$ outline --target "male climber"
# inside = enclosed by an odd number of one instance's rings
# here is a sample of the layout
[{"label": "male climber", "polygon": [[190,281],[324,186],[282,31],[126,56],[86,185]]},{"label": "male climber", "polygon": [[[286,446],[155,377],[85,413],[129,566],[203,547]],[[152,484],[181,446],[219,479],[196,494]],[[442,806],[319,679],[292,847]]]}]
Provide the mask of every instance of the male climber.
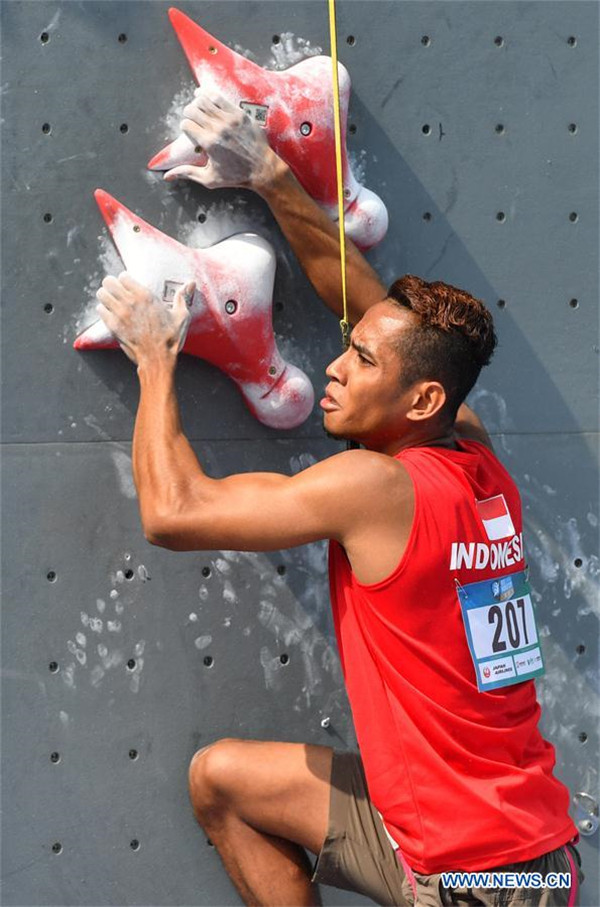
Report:
[{"label": "male climber", "polygon": [[[98,293],[100,314],[137,367],[141,391],[133,442],[133,466],[144,531],[150,542],[176,550],[215,549],[274,550],[329,538],[331,601],[337,640],[361,754],[345,753],[321,745],[222,739],[196,753],[190,767],[190,793],[195,815],[217,850],[244,903],[251,905],[319,905],[317,882],[355,891],[385,905],[575,905],[580,871],[567,789],[553,776],[554,749],[538,732],[539,707],[532,678],[541,672],[541,658],[526,577],[519,493],[493,452],[484,427],[464,402],[496,343],[491,316],[482,303],[457,288],[405,275],[387,291],[355,247],[348,249],[349,315],[354,326],[350,347],[327,368],[328,383],[321,404],[327,433],[360,442],[363,448],[344,451],[291,477],[272,473],[239,474],[216,480],[206,475],[181,429],[174,383],[176,360],[188,323],[187,300],[195,287],[185,286],[169,310],[127,274],[106,278]],[[248,117],[224,101],[213,102],[200,93],[185,111],[184,130],[210,154],[208,168],[176,168],[167,179],[185,176],[212,188],[235,185],[254,189],[265,198],[321,298],[338,314],[341,307],[337,229],[309,198]],[[450,870],[533,873],[526,878],[441,879]],[[305,850],[318,855],[314,870]]]}]

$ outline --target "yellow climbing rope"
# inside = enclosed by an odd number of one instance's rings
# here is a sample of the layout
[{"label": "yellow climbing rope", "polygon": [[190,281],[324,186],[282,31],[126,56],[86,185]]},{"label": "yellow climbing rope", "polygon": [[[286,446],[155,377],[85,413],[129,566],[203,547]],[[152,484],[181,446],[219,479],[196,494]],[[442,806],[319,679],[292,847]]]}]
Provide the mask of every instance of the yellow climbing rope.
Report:
[{"label": "yellow climbing rope", "polygon": [[344,348],[349,346],[350,326],[347,315],[346,260],[346,251],[344,217],[344,196],[341,137],[341,117],[338,69],[336,19],[335,0],[329,0],[329,16],[331,53],[333,73],[334,113],[334,128],[337,180],[338,214],[340,245],[341,282],[342,288],[343,316],[340,323]]}]

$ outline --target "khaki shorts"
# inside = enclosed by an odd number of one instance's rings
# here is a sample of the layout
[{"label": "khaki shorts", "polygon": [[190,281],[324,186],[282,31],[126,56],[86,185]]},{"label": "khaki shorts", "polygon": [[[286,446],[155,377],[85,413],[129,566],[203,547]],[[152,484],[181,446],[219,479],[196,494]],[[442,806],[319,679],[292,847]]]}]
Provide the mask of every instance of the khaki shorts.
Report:
[{"label": "khaki shorts", "polygon": [[[332,766],[329,823],[327,835],[314,867],[312,881],[365,895],[377,904],[398,907],[414,907],[415,899],[412,886],[386,835],[381,818],[369,799],[362,762],[359,753],[334,751]],[[580,859],[576,848],[570,844],[533,860],[494,868],[495,872],[535,872],[545,876],[550,872],[571,873],[572,866],[576,867],[578,879],[572,881],[577,889],[547,889],[445,888],[439,874],[428,875],[414,874],[418,907],[445,907],[449,905],[478,905],[482,907],[514,907],[527,904],[533,907],[567,907],[578,904],[578,889],[583,877],[580,868]]]}]

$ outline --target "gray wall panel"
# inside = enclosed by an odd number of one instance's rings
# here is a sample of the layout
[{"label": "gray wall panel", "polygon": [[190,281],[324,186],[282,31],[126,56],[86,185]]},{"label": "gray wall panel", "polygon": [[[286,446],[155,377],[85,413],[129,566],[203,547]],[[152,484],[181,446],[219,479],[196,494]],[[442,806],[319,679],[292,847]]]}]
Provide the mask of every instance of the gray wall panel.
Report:
[{"label": "gray wall panel", "polygon": [[[317,301],[263,203],[252,195],[161,183],[144,165],[166,140],[176,98],[194,82],[161,2],[2,2],[3,62],[2,246],[3,408],[3,903],[10,905],[239,904],[213,850],[191,816],[186,793],[187,762],[197,746],[220,736],[306,741],[346,747],[356,743],[331,628],[323,545],[264,555],[174,554],[149,547],[141,533],[128,460],[138,386],[131,366],[119,352],[75,353],[70,347],[105,270],[119,266],[91,192],[101,186],[158,228],[183,240],[195,224],[194,242],[206,246],[238,230],[254,229],[273,243],[277,253],[274,324],[284,352],[321,387],[324,365],[339,352],[339,327]],[[523,493],[531,570],[549,670],[539,685],[544,730],[557,748],[557,772],[572,789],[598,797],[598,41],[598,5],[593,2],[339,1],[340,53],[353,79],[348,146],[369,187],[382,195],[390,211],[390,233],[369,258],[388,282],[406,272],[457,284],[486,299],[496,318],[501,347],[471,398]],[[285,436],[264,428],[250,416],[232,383],[209,365],[183,356],[177,376],[185,427],[212,474],[259,469],[295,471],[338,449],[322,435],[319,415]],[[232,2],[181,3],[180,7],[220,39],[241,46],[265,66],[300,38],[328,50],[326,2]],[[587,876],[581,904],[598,906],[597,833],[581,840]],[[366,904],[365,899],[327,888],[326,904]],[[292,33],[274,52],[271,36]]]}]

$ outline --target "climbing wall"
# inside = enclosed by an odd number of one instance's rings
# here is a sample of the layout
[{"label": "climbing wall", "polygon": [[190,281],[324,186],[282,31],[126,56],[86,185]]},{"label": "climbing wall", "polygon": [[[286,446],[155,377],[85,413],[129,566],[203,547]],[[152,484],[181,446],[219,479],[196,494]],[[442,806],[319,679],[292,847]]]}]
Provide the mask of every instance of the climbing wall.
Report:
[{"label": "climbing wall", "polygon": [[[94,294],[104,274],[121,267],[91,193],[100,186],[156,227],[188,244],[205,247],[243,229],[255,230],[272,243],[278,256],[273,323],[282,353],[305,371],[319,391],[325,364],[339,352],[339,327],[316,299],[262,202],[247,192],[213,192],[182,183],[166,185],[144,165],[177,131],[180,109],[194,85],[162,2],[5,2],[1,3],[3,49],[3,522],[2,717],[3,797],[2,898],[5,905],[220,905],[241,903],[188,806],[185,773],[195,749],[222,736],[311,742],[344,748],[356,746],[329,614],[324,545],[266,554],[225,552],[172,553],[150,547],[141,531],[131,473],[131,438],[138,391],[134,368],[120,352],[75,352],[71,342],[93,318]],[[498,453],[519,482],[524,499],[527,548],[548,673],[538,684],[545,732],[557,747],[557,773],[570,786],[587,877],[581,904],[599,905],[598,881],[598,287],[598,5],[588,2],[381,2],[337,4],[341,56],[353,79],[348,140],[354,170],[388,205],[391,228],[369,257],[387,282],[406,272],[454,283],[485,299],[495,315],[501,348],[470,399],[492,433]],[[261,426],[249,413],[233,383],[206,362],[182,356],[177,381],[185,429],[211,475],[259,469],[296,472],[339,448],[323,436],[318,412],[287,434]],[[326,2],[230,2],[181,3],[181,8],[215,36],[269,69],[281,69],[328,47]],[[356,895],[324,888],[325,904],[368,904]]]}]

